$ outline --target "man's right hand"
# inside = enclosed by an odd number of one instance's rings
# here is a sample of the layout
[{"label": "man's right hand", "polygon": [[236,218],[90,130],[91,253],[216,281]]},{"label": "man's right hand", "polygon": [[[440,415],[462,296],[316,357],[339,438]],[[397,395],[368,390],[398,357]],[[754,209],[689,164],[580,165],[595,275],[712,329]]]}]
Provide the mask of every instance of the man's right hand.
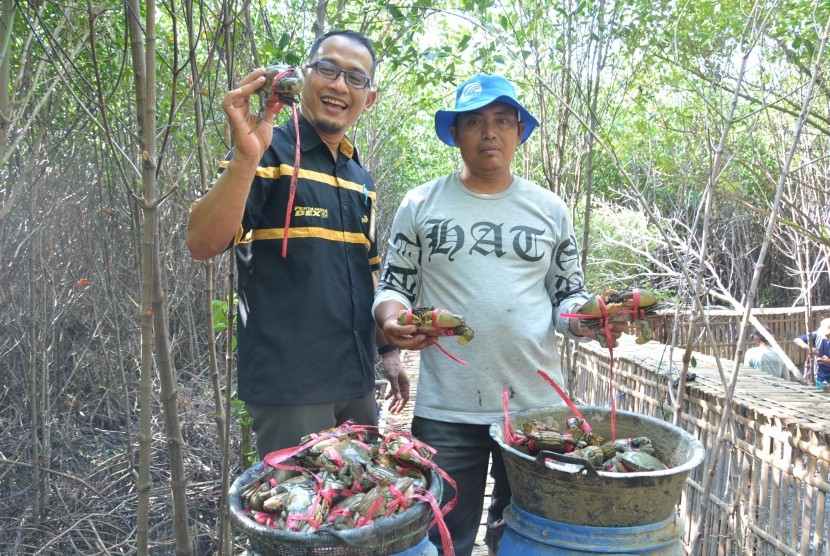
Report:
[{"label": "man's right hand", "polygon": [[401,314],[405,314],[409,308],[396,301],[387,301],[382,303],[376,308],[375,315],[376,322],[379,324],[387,340],[392,344],[401,349],[414,350],[420,350],[430,346],[434,343],[426,335],[419,333],[415,325],[404,325],[398,324],[397,319]]},{"label": "man's right hand", "polygon": [[222,101],[222,106],[233,134],[235,147],[235,156],[241,157],[248,161],[258,162],[271,143],[275,118],[273,110],[279,100],[270,97],[265,107],[262,121],[258,123],[259,116],[252,112],[252,96],[254,100],[254,110],[258,111],[259,101],[255,93],[264,86],[271,86],[265,83],[265,68],[258,68],[241,80],[236,88],[227,92]]},{"label": "man's right hand", "polygon": [[[257,167],[264,153],[271,143],[275,118],[273,110],[278,100],[269,100],[261,123],[257,128],[258,116],[251,113],[251,98],[265,83],[265,68],[258,68],[241,80],[238,87],[227,92],[221,104],[232,130],[235,146],[232,156],[225,169],[210,189],[191,208],[188,224],[187,246],[196,259],[204,260],[223,252],[232,240],[242,221],[247,200]],[[257,109],[259,104],[255,98]]]}]

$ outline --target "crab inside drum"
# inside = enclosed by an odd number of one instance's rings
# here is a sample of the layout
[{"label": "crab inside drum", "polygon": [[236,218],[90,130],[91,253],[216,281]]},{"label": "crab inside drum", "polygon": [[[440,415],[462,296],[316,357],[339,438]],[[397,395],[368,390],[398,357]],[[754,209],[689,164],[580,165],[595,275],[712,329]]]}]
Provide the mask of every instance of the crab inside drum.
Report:
[{"label": "crab inside drum", "polygon": [[[522,554],[565,554],[626,553],[670,555],[682,553],[683,524],[675,512],[688,474],[703,462],[704,446],[686,431],[667,422],[626,411],[616,411],[616,438],[647,436],[652,440],[656,455],[669,469],[631,473],[596,471],[559,455],[544,452],[534,457],[511,446],[505,440],[503,423],[494,423],[490,428],[490,436],[500,445],[512,492],[512,503],[504,515],[508,528],[499,549],[499,555]],[[562,423],[573,414],[567,407],[550,407],[511,413],[510,424],[515,431],[531,420]],[[579,409],[596,434],[611,440],[609,408],[585,407]]]}]

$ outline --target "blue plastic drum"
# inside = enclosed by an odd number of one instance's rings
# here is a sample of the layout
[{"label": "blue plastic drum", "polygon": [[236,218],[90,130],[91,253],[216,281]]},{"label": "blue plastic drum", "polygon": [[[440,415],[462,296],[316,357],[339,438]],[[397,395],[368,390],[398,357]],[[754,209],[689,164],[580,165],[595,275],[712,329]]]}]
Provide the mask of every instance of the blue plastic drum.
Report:
[{"label": "blue plastic drum", "polygon": [[685,554],[681,537],[684,529],[683,522],[677,517],[644,526],[624,527],[591,527],[550,521],[527,512],[512,504],[505,509],[504,516],[507,527],[499,545],[498,556],[588,555],[605,554],[635,554],[649,556],[680,556]]}]

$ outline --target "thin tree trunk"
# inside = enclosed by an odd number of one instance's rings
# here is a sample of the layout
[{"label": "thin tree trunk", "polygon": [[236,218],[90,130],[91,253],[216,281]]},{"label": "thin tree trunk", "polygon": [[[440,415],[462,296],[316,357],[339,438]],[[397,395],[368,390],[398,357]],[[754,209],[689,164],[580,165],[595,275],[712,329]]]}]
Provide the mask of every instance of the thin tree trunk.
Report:
[{"label": "thin tree trunk", "polygon": [[[152,283],[152,256],[154,227],[145,218],[141,247],[141,295],[140,299],[141,343],[141,354],[139,400],[140,427],[139,432],[139,468],[137,488],[137,505],[136,548],[139,555],[144,556],[148,554],[149,538],[149,496],[151,487],[150,466],[152,434],[151,421],[151,395],[153,348]],[[144,111],[146,83],[146,74],[140,17],[141,9],[138,0],[130,0],[126,6],[126,16],[129,33],[136,93],[137,115],[142,140],[146,138],[147,125]],[[143,172],[143,178],[153,180],[154,173]],[[141,154],[145,160],[148,154],[145,149]]]},{"label": "thin tree trunk", "polygon": [[[716,444],[718,448],[709,462],[712,467],[717,466],[721,456],[730,451],[735,441],[734,434],[735,423],[732,413],[732,397],[734,393],[740,367],[747,326],[752,309],[761,269],[769,242],[769,236],[781,198],[784,172],[781,179],[764,241],[753,275],[751,288],[746,300],[746,309],[738,335],[738,342],[735,360],[731,378],[725,389],[726,397],[722,407],[723,413],[717,435]],[[754,47],[750,45],[744,52],[735,85],[731,106],[714,157],[707,187],[709,197],[714,196],[714,187],[723,168],[721,161],[730,127],[734,121],[735,110],[738,102],[748,59]],[[691,551],[692,556],[698,556],[703,549],[702,537],[708,537],[709,521],[707,517],[709,510],[708,500],[713,488],[713,475],[709,473],[704,476],[702,488],[702,497],[703,503],[699,505],[700,517],[690,539]],[[757,23],[763,28],[765,20],[760,14],[761,6],[755,3],[744,31],[744,38],[751,36],[753,32],[758,32]],[[705,241],[709,233],[707,208],[702,234]],[[731,439],[726,439],[727,425],[733,430]],[[799,121],[799,128],[793,143],[797,145],[801,122]],[[701,249],[701,263],[706,258],[705,249]],[[738,507],[736,511],[741,512],[741,501],[738,501]],[[709,198],[707,206],[712,204]],[[691,346],[687,346],[688,353]],[[738,473],[738,480],[742,479]]]},{"label": "thin tree trunk", "polygon": [[3,153],[8,140],[9,131],[10,103],[10,83],[11,34],[14,23],[15,9],[13,0],[2,0],[0,7],[0,33],[2,33],[2,40],[0,40],[0,72],[0,156]]},{"label": "thin tree trunk", "polygon": [[[328,0],[318,0],[316,7],[316,19],[313,28],[315,37],[318,37],[324,33],[326,29],[326,15],[328,3]],[[342,13],[340,10],[338,14]]]},{"label": "thin tree trunk", "polygon": [[[222,436],[225,441],[221,455],[222,498],[220,502],[220,513],[226,521],[222,530],[224,544],[220,547],[230,554],[232,549],[230,530],[228,523],[227,494],[230,488],[230,454],[229,449],[232,383],[233,373],[233,351],[232,347],[233,327],[233,299],[234,283],[231,277],[228,288],[228,324],[227,335],[228,339],[225,356],[225,383],[224,406],[217,404],[217,411],[223,411],[225,418],[223,425]],[[228,4],[226,1],[223,5],[223,30],[226,48],[225,55],[227,86],[229,90],[234,87],[233,71],[235,55],[234,47],[235,43],[231,25],[232,20]],[[232,144],[232,133],[226,118],[223,127],[225,144]],[[234,256],[234,250],[230,249],[230,256],[230,272],[232,272]],[[214,334],[211,329],[210,335]]]},{"label": "thin tree trunk", "polygon": [[[164,198],[157,198],[155,121],[156,117],[155,76],[155,2],[150,0],[145,7],[144,36],[139,21],[140,6],[133,0],[128,7],[127,21],[130,32],[132,57],[135,79],[137,112],[141,152],[142,200],[143,224],[141,250],[141,358],[140,401],[141,427],[139,438],[139,500],[137,536],[138,552],[146,555],[148,547],[148,522],[150,481],[149,464],[151,453],[151,380],[153,356],[153,343],[155,339],[162,399],[169,451],[174,523],[177,555],[189,555],[194,553],[187,525],[186,482],[182,458],[182,440],[179,422],[175,381],[171,363],[167,335],[166,307],[158,269],[157,206]],[[142,48],[142,35],[146,44]]]},{"label": "thin tree trunk", "polygon": [[[27,391],[28,397],[28,409],[31,432],[30,451],[33,466],[32,471],[32,515],[35,522],[41,519],[47,507],[48,495],[47,475],[43,473],[41,468],[48,465],[48,453],[49,439],[43,436],[49,432],[49,408],[46,404],[48,389],[48,366],[45,354],[40,355],[42,332],[38,330],[38,310],[48,305],[38,302],[38,285],[44,282],[37,277],[36,253],[41,232],[37,232],[30,238],[27,253],[27,260],[29,280],[28,301],[29,320],[28,331],[30,342]],[[38,222],[38,211],[35,193],[37,180],[33,175],[40,158],[46,131],[52,118],[47,118],[37,129],[27,163],[15,188],[18,192],[27,186],[26,196],[29,201],[29,221],[33,223]]]},{"label": "thin tree trunk", "polygon": [[[38,406],[38,365],[39,335],[37,329],[38,304],[37,299],[37,286],[41,282],[36,278],[35,265],[34,239],[30,239],[27,251],[27,271],[29,278],[28,301],[29,323],[28,327],[29,345],[27,393],[29,421],[31,430],[30,449],[32,468],[32,510],[31,515],[34,523],[38,523],[42,514],[40,490],[42,486],[41,481],[41,468],[43,464],[40,451],[39,431],[40,413]],[[36,222],[35,200],[29,195],[29,217],[31,222]]]},{"label": "thin tree trunk", "polygon": [[[158,197],[157,177],[156,124],[156,72],[155,23],[156,19],[155,0],[148,0],[146,5],[144,65],[145,73],[144,89],[137,88],[137,112],[144,115],[140,119],[140,143],[142,147],[142,208],[144,216],[142,259],[146,264],[142,276],[142,307],[146,307],[148,299],[154,324],[148,330],[154,331],[155,351],[159,374],[161,403],[164,412],[169,454],[174,527],[176,540],[176,555],[187,556],[193,554],[193,545],[189,534],[186,495],[187,480],[184,470],[182,450],[183,443],[178,412],[176,380],[170,354],[167,323],[167,308],[160,271],[158,236],[158,206],[166,196]],[[145,301],[144,293],[150,295]]]},{"label": "thin tree trunk", "polygon": [[[177,391],[177,382],[174,369],[171,361],[166,300],[166,289],[163,284],[160,269],[158,242],[159,234],[156,230],[152,254],[154,258],[153,265],[153,309],[155,336],[155,350],[159,373],[161,404],[163,408],[170,464],[171,486],[173,501],[173,516],[176,541],[176,555],[187,556],[193,554],[193,546],[189,531],[186,491],[187,481],[183,463],[183,440],[178,412]],[[154,204],[152,209],[145,210],[145,226],[152,221],[158,231],[157,206]],[[155,177],[155,167],[145,169],[152,172]]]},{"label": "thin tree trunk", "polygon": [[[205,274],[205,301],[203,319],[199,322],[207,327],[207,347],[209,363],[209,373],[214,398],[215,418],[223,462],[226,461],[229,450],[229,437],[226,425],[228,416],[222,403],[222,387],[218,367],[215,336],[212,327],[212,301],[215,297],[214,260],[210,259],[204,262]],[[201,97],[202,81],[195,53],[197,42],[195,31],[196,27],[192,0],[187,0],[184,4],[186,12],[186,21],[190,54],[190,67],[193,86],[195,127],[197,135],[197,150],[200,190],[205,191],[208,186],[208,176],[204,120]],[[217,528],[219,556],[232,553],[232,540],[228,515],[225,507],[229,485],[227,478],[228,472],[223,472],[223,485],[220,503],[219,521]],[[222,467],[223,471],[227,470],[227,466]],[[259,61],[255,58],[257,65]]]},{"label": "thin tree trunk", "polygon": [[[39,460],[48,468],[51,460],[51,434],[52,408],[50,392],[49,355],[57,344],[58,331],[56,325],[56,319],[46,316],[47,308],[54,308],[56,304],[55,279],[44,281],[41,292],[41,306],[44,311],[44,323],[49,323],[47,341],[47,330],[43,330],[41,334],[44,338],[42,345],[42,352],[39,358],[40,375],[39,384],[40,430],[39,434],[40,450]],[[53,230],[49,229],[35,235],[37,242],[33,244],[38,252],[38,259],[43,275],[48,272],[49,265],[47,260],[48,256],[43,253],[45,240],[49,240],[49,233]],[[44,513],[49,506],[49,473],[42,473],[41,478],[42,482],[38,490],[39,501],[37,505]]]},{"label": "thin tree trunk", "polygon": [[593,79],[589,84],[589,131],[587,135],[588,149],[585,168],[585,209],[584,213],[581,264],[583,269],[587,268],[591,217],[593,181],[593,162],[595,147],[594,137],[598,126],[597,112],[602,70],[605,64],[605,47],[604,43],[605,31],[605,0],[600,0],[598,8],[598,15],[596,21],[596,61]]}]

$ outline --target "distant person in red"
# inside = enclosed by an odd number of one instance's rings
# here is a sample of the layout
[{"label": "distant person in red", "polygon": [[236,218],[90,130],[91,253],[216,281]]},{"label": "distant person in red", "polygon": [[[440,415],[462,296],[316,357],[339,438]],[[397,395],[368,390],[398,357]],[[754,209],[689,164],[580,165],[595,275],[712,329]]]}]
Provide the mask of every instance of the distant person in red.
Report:
[{"label": "distant person in red", "polygon": [[795,345],[808,350],[811,355],[815,358],[815,381],[816,385],[819,389],[824,390],[824,383],[830,384],[830,318],[826,318],[821,321],[818,330],[807,335],[803,335],[798,337],[793,340]]}]

